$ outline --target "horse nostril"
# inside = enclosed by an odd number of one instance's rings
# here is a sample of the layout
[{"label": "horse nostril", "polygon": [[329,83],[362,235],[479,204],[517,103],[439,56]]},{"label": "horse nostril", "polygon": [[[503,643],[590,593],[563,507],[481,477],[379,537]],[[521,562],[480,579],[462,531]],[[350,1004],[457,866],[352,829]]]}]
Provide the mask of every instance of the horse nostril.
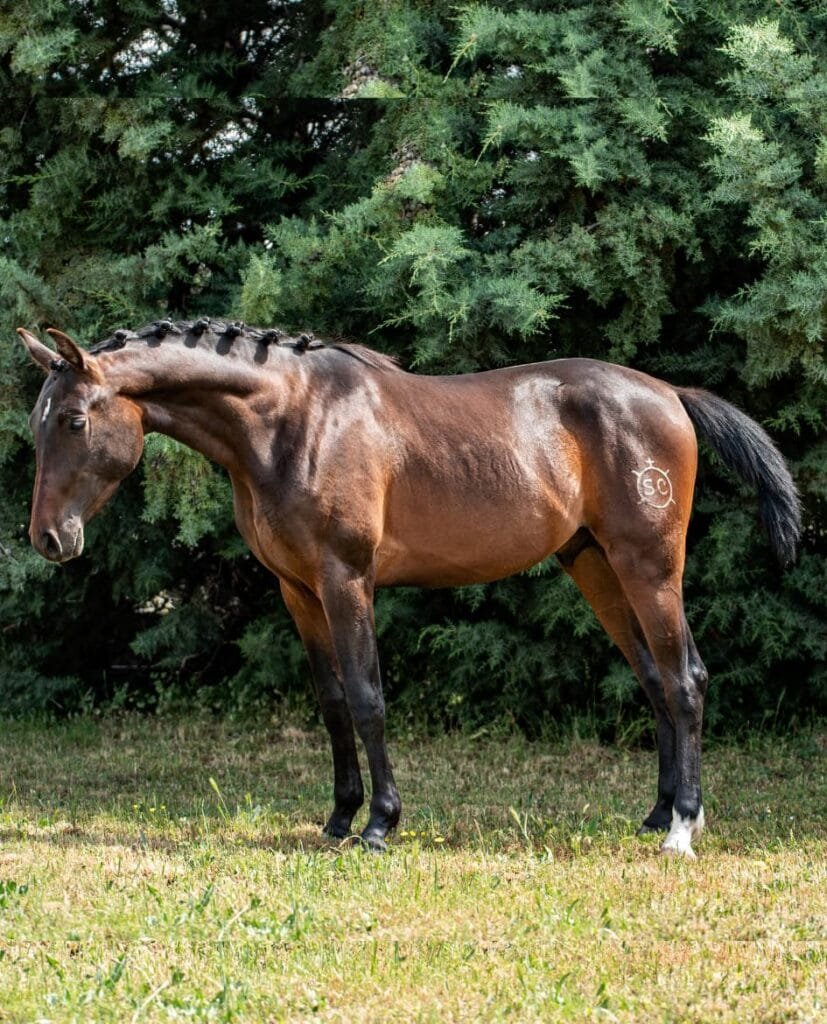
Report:
[{"label": "horse nostril", "polygon": [[53,558],[59,558],[62,553],[62,548],[57,534],[53,531],[44,531],[41,535],[41,541],[43,549],[47,556]]}]

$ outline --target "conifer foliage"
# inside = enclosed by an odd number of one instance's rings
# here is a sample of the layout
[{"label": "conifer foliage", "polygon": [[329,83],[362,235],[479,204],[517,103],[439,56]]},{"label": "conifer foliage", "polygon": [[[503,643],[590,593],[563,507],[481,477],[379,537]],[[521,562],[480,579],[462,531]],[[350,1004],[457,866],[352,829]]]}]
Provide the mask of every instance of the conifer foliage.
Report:
[{"label": "conifer foliage", "polygon": [[[7,709],[66,711],[109,700],[147,708],[177,702],[248,710],[309,692],[303,657],[272,582],[234,533],[228,484],[218,470],[166,438],[150,438],[143,466],[89,531],[87,555],[59,569],[36,558],[24,537],[34,464],[25,421],[41,380],[13,339],[13,327],[58,325],[90,343],[115,328],[167,316],[221,315],[368,342],[422,373],[459,372],[559,356],[586,355],[625,363],[676,382],[709,386],[766,425],[790,459],[804,499],[806,535],[797,565],[782,576],[757,528],[756,503],[705,452],[691,534],[686,594],[693,631],[712,676],[708,714],[713,727],[798,720],[826,710],[827,367],[823,342],[827,312],[827,24],[817,5],[679,0],[444,5],[412,0],[243,1],[230,5],[52,0],[4,8],[0,22],[0,371],[0,694]],[[505,718],[531,729],[550,718],[589,715],[605,730],[632,729],[644,705],[635,683],[576,590],[551,560],[519,578],[451,592],[393,591],[380,595],[377,617],[387,688],[400,716],[477,727]]]}]

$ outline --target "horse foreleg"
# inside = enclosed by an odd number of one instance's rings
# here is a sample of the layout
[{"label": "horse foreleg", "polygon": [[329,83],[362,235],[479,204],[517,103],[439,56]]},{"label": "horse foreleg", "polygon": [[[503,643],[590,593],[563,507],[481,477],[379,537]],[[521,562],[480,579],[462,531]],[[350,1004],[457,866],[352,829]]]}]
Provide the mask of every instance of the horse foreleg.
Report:
[{"label": "horse foreleg", "polygon": [[345,693],[354,724],[366,750],[372,783],[369,821],[362,833],[362,841],[373,849],[384,850],[386,834],[396,826],[400,816],[401,804],[385,745],[385,710],[375,632],[372,581],[341,565],[325,573],[322,600]]},{"label": "horse foreleg", "polygon": [[701,835],[704,823],[701,789],[701,737],[704,701],[708,677],[696,649],[684,615],[680,575],[676,570],[659,572],[653,560],[627,546],[621,546],[609,551],[608,558],[637,617],[662,682],[666,706],[675,728],[675,751],[676,783],[670,830],[662,846],[662,851],[694,857],[691,843]]},{"label": "horse foreleg", "polygon": [[323,720],[330,736],[334,774],[334,808],[324,829],[325,833],[333,838],[344,838],[349,834],[353,818],[364,801],[363,785],[357,755],[352,719],[336,663],[329,629],[322,605],[314,595],[307,590],[281,581],[281,591],[287,607],[295,622],[307,654]]},{"label": "horse foreleg", "polygon": [[675,753],[675,729],[667,707],[661,679],[636,616],[614,571],[609,564],[602,549],[594,539],[557,553],[561,565],[578,586],[606,631],[628,662],[652,704],[655,716],[658,757],[658,785],[656,802],[638,832],[666,831],[670,828],[677,781]]}]

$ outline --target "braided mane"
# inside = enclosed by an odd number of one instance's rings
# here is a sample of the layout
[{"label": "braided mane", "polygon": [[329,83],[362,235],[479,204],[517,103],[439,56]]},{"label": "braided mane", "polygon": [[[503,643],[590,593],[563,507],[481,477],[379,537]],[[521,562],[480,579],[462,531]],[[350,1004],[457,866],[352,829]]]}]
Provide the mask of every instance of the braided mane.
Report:
[{"label": "braided mane", "polygon": [[299,353],[312,352],[321,350],[342,352],[366,366],[380,370],[399,370],[398,362],[395,358],[360,344],[338,341],[325,341],[310,333],[290,334],[277,328],[265,328],[249,326],[240,321],[201,319],[190,321],[159,320],[141,327],[136,330],[118,329],[109,337],[97,343],[88,350],[94,355],[118,350],[133,342],[158,342],[168,337],[175,338],[215,339],[216,346],[222,344],[226,353],[235,340],[248,341],[256,347],[273,345],[293,349]]}]

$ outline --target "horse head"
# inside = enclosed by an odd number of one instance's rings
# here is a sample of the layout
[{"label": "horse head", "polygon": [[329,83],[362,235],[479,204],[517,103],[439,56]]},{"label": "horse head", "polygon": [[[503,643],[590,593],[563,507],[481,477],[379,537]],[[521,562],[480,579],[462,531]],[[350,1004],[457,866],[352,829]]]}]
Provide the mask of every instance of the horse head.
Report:
[{"label": "horse head", "polygon": [[22,328],[17,330],[33,360],[48,374],[29,420],[35,443],[36,471],[29,534],[33,547],[47,559],[61,563],[82,554],[85,524],[103,507],[126,476],[135,468],[142,454],[144,434],[140,407],[109,384],[100,361],[60,331],[48,329],[57,346],[57,353]]}]

